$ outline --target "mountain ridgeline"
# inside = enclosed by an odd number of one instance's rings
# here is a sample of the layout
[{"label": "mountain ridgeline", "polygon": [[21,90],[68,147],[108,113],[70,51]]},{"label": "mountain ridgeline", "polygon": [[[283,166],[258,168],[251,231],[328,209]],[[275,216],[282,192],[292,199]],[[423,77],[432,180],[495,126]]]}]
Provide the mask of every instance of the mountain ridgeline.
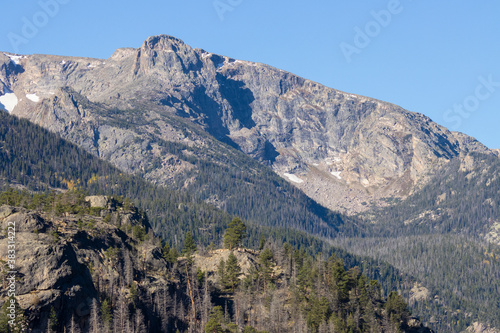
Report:
[{"label": "mountain ridgeline", "polygon": [[420,114],[410,112],[389,103],[332,89],[267,65],[237,60],[193,48],[176,38],[163,35],[148,38],[139,49],[119,49],[106,60],[45,55],[33,55],[16,58],[16,64],[9,55],[0,54],[0,78],[5,93],[19,101],[14,106],[10,105],[11,113],[31,120],[105,159],[124,171],[142,175],[145,179],[160,184],[173,184],[178,188],[193,186],[204,190],[199,195],[220,205],[234,206],[229,202],[234,193],[218,191],[216,181],[207,183],[203,178],[216,176],[205,169],[234,166],[243,173],[253,173],[255,167],[220,143],[225,142],[272,169],[301,189],[310,197],[327,208],[349,212],[365,211],[369,202],[377,203],[386,197],[403,197],[412,192],[415,186],[429,181],[428,175],[454,158],[470,152],[496,154],[472,138],[448,130]]}]

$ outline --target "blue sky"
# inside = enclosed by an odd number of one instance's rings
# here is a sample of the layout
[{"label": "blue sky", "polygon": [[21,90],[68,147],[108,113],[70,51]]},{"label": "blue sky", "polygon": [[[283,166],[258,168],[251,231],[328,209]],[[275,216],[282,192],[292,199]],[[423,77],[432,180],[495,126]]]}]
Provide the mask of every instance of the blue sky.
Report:
[{"label": "blue sky", "polygon": [[25,54],[39,53],[106,58],[118,47],[139,47],[149,35],[168,34],[182,39],[191,46],[240,59],[266,63],[334,88],[395,103],[411,111],[421,112],[440,124],[475,137],[491,148],[500,148],[500,37],[500,1],[450,1],[402,0],[342,1],[322,0],[310,1],[218,0],[158,1],[154,0],[136,1],[23,0],[19,1],[3,1],[0,29],[0,50]]}]

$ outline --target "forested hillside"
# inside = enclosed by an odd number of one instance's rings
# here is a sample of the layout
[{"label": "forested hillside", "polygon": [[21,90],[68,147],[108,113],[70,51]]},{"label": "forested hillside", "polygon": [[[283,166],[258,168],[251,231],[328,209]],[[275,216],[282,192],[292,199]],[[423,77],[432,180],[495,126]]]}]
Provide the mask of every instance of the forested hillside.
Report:
[{"label": "forested hillside", "polygon": [[430,183],[417,191],[407,199],[385,208],[375,208],[362,216],[367,220],[378,221],[373,229],[372,234],[378,236],[392,236],[435,233],[457,233],[474,235],[478,237],[486,235],[495,224],[500,222],[500,159],[495,156],[473,153],[462,159],[454,159],[435,174]]},{"label": "forested hillside", "polygon": [[[433,321],[428,324],[440,332],[461,332],[476,321],[499,327],[500,304],[497,299],[500,292],[500,252],[498,237],[500,194],[500,160],[495,156],[473,153],[465,157],[453,159],[433,175],[429,184],[425,185],[404,201],[395,200],[386,208],[373,207],[368,213],[360,214],[360,218],[372,224],[366,231],[371,236],[363,238],[337,238],[331,243],[355,254],[368,256],[373,259],[386,261],[398,268],[402,272],[413,275],[428,291],[427,296],[411,304],[412,308],[423,317]],[[403,294],[409,299],[412,291],[402,289]]]},{"label": "forested hillside", "polygon": [[[199,247],[191,232],[186,232],[184,248],[180,251],[157,238],[149,228],[147,217],[124,198],[98,197],[99,207],[79,191],[69,191],[63,194],[32,194],[9,191],[0,195],[0,203],[20,204],[25,207],[0,205],[2,228],[14,222],[17,228],[17,262],[19,275],[31,277],[17,281],[16,316],[15,325],[8,325],[8,301],[0,308],[0,329],[4,332],[18,332],[23,326],[34,332],[100,332],[292,332],[431,332],[410,316],[405,300],[393,291],[385,300],[378,282],[369,280],[356,268],[346,270],[343,261],[335,256],[311,255],[288,244],[270,239],[260,241],[259,250],[243,249],[240,245],[246,234],[244,222],[234,218],[225,231],[224,238],[225,249]],[[0,235],[0,249],[6,246],[8,237]],[[8,288],[2,284],[0,292],[5,302]],[[48,269],[51,273],[48,278],[43,272]]]},{"label": "forested hillside", "polygon": [[[230,156],[219,155],[218,159],[221,164],[216,164],[200,157],[194,158],[189,157],[206,154],[198,149],[181,144],[164,142],[159,144],[166,153],[178,153],[180,158],[199,164],[198,180],[189,186],[179,188],[175,191],[165,187],[155,186],[138,176],[129,175],[38,126],[4,113],[0,113],[0,140],[1,168],[0,175],[7,183],[11,180],[34,189],[53,187],[89,189],[93,193],[110,193],[133,198],[141,208],[147,211],[156,230],[165,237],[164,230],[176,230],[181,225],[188,223],[199,224],[201,216],[208,215],[202,219],[220,220],[218,215],[222,210],[215,210],[214,206],[205,204],[204,201],[225,191],[228,198],[222,206],[225,211],[261,225],[291,228],[321,236],[328,237],[341,233],[353,234],[358,228],[355,221],[337,213],[332,212],[319,205],[272,172],[242,153],[227,147]],[[253,172],[243,172],[238,165],[248,162],[248,168]],[[211,183],[211,190],[207,193],[206,183]],[[184,183],[191,176],[189,175],[180,183]],[[234,164],[236,158],[244,160]]]},{"label": "forested hillside", "polygon": [[[500,310],[499,296],[500,292],[500,251],[499,247],[474,237],[459,235],[447,234],[441,235],[437,234],[391,238],[370,238],[336,239],[333,244],[357,255],[368,255],[372,258],[385,261],[393,265],[403,272],[411,274],[425,286],[424,293],[410,301],[413,311],[430,320],[429,325],[439,332],[461,332],[476,322],[488,323],[495,327],[500,327],[500,320],[498,314]],[[400,289],[408,300],[418,291],[408,289]]]}]

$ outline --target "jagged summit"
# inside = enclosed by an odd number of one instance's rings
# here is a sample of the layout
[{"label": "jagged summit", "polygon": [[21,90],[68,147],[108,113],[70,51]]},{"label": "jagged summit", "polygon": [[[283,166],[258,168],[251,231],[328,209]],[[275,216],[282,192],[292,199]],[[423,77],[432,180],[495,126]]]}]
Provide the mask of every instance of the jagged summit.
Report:
[{"label": "jagged summit", "polygon": [[145,40],[142,46],[142,48],[158,49],[163,50],[168,50],[172,49],[173,46],[186,45],[182,40],[172,36],[164,34],[161,35],[151,36]]}]

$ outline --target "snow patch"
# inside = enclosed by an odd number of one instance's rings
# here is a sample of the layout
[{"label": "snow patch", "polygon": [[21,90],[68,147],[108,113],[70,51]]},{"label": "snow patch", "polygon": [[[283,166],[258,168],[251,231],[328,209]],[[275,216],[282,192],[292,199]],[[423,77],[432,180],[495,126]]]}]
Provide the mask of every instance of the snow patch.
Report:
[{"label": "snow patch", "polygon": [[66,64],[66,62],[67,61],[63,60],[59,63],[62,65]]},{"label": "snow patch", "polygon": [[284,173],[284,177],[285,176],[291,181],[297,183],[303,183],[304,181],[295,175],[294,174]]},{"label": "snow patch", "polygon": [[26,94],[26,97],[30,100],[36,103],[40,101],[40,97],[35,94]]},{"label": "snow patch", "polygon": [[11,91],[7,89],[6,88],[6,92],[4,95],[0,96],[0,108],[5,110],[9,112],[9,113],[13,111],[15,107],[18,103],[18,99],[16,95]]},{"label": "snow patch", "polygon": [[246,62],[239,60],[235,60],[227,58],[225,58],[224,62],[218,64],[217,67],[219,69],[220,69],[226,66],[232,68],[237,64],[242,64]]},{"label": "snow patch", "polygon": [[341,179],[343,178],[341,176],[340,177],[341,173],[340,171],[331,171],[331,174],[340,180]]},{"label": "snow patch", "polygon": [[213,54],[209,53],[205,53],[203,54],[202,55],[202,59],[204,59],[211,56]]},{"label": "snow patch", "polygon": [[366,179],[362,179],[361,182],[361,184],[365,186],[369,185],[369,181]]},{"label": "snow patch", "polygon": [[20,65],[20,59],[24,58],[23,56],[13,55],[5,53],[3,54],[10,58],[12,62],[16,65]]},{"label": "snow patch", "polygon": [[92,64],[90,64],[86,67],[91,68],[95,68],[96,66]]}]

